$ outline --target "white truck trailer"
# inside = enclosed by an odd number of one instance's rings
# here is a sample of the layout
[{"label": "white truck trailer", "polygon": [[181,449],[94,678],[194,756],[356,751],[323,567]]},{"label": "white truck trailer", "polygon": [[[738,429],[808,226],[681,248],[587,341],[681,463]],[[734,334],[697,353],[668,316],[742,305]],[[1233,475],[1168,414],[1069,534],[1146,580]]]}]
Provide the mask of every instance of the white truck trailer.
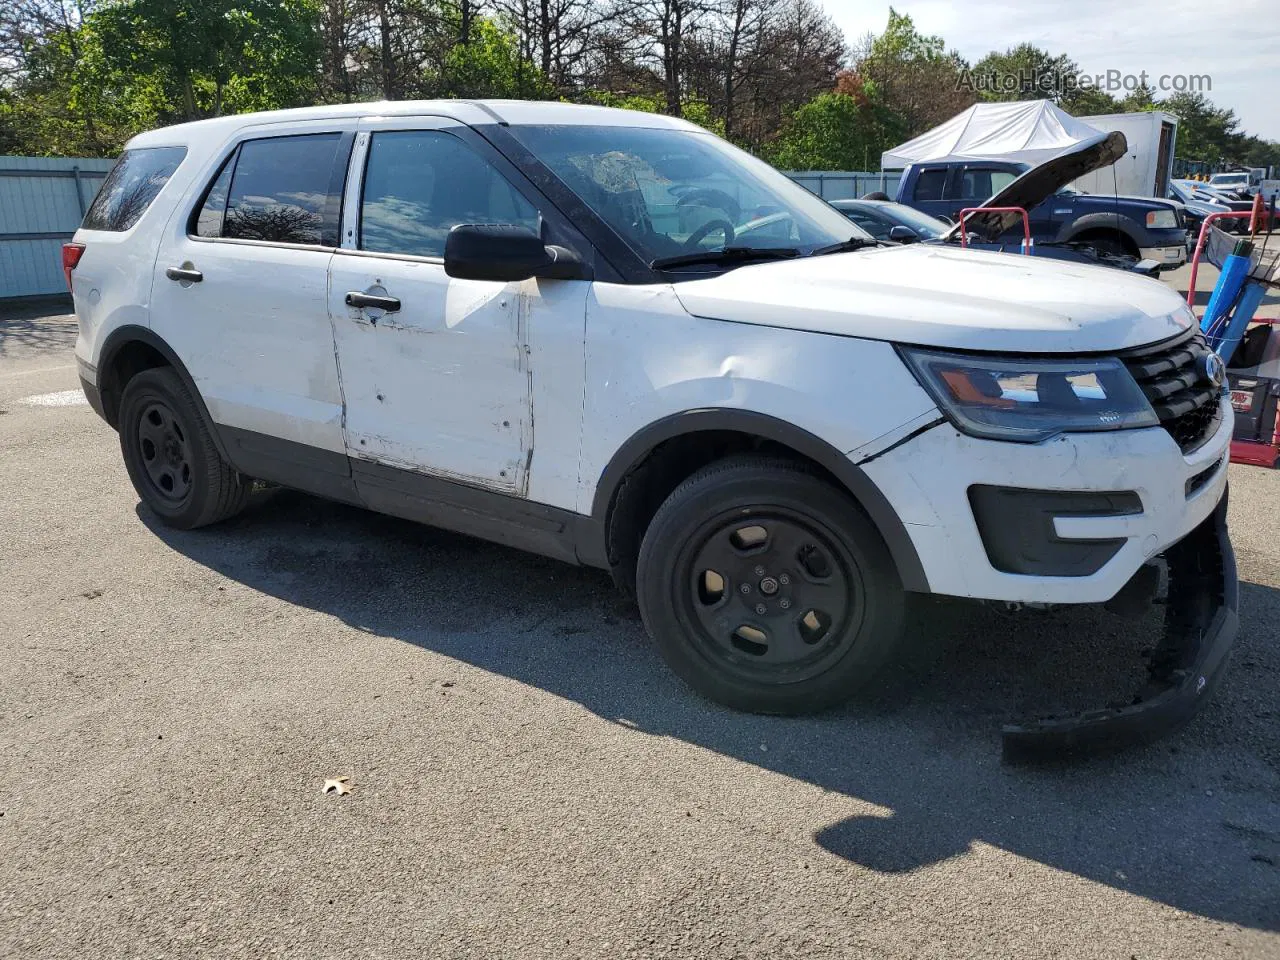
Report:
[{"label": "white truck trailer", "polygon": [[1078,117],[1081,121],[1102,132],[1119,131],[1124,134],[1128,145],[1126,153],[1114,165],[1098,169],[1072,183],[1071,188],[1090,194],[1115,194],[1131,196],[1167,198],[1176,141],[1178,117],[1160,112],[1129,113]]}]

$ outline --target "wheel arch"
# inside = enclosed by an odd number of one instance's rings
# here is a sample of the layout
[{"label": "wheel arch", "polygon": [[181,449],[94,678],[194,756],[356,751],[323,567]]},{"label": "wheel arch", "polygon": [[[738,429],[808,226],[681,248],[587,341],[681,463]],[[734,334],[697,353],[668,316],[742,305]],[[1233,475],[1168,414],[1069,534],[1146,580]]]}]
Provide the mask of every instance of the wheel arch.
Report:
[{"label": "wheel arch", "polygon": [[143,370],[163,366],[172,368],[188,390],[210,431],[215,446],[224,460],[230,461],[207,407],[189,372],[172,347],[160,336],[149,328],[130,324],[119,327],[110,334],[103,345],[98,366],[98,384],[102,398],[103,416],[113,428],[119,429],[119,410],[125,386],[132,377]]},{"label": "wheel arch", "polygon": [[1135,253],[1143,246],[1143,239],[1127,216],[1110,213],[1095,213],[1084,217],[1074,223],[1062,241],[1084,241],[1090,235],[1110,234],[1118,237],[1123,245],[1132,246]]},{"label": "wheel arch", "polygon": [[[661,477],[656,486],[664,497],[690,473],[720,456],[713,451],[727,443],[749,442],[751,449],[770,450],[811,463],[850,495],[870,519],[888,548],[906,590],[928,593],[928,583],[922,563],[901,519],[873,480],[834,446],[804,429],[770,415],[734,408],[701,408],[670,415],[643,427],[618,448],[600,475],[593,497],[591,518],[603,541],[603,562],[612,569],[621,586],[629,590],[628,573],[632,581],[634,557],[627,557],[629,545],[618,540],[621,532],[615,523],[620,505],[627,511],[628,486],[632,480],[643,481],[646,465],[654,463],[663,450],[671,450],[673,442],[685,449],[703,448],[692,469],[678,470]],[[648,520],[658,504],[642,502],[635,509]]]}]

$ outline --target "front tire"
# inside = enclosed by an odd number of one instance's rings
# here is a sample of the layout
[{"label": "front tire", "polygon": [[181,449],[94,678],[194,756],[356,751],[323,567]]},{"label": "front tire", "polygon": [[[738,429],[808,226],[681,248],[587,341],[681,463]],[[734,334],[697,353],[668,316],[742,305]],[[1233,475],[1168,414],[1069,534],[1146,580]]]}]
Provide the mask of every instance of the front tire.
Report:
[{"label": "front tire", "polygon": [[169,367],[144,370],[129,381],[122,396],[119,420],[119,437],[125,465],[138,496],[166,526],[190,530],[226,519],[242,510],[250,494],[250,481],[221,459],[202,414],[180,377]]},{"label": "front tire", "polygon": [[711,464],[681,484],[658,509],[645,534],[638,558],[637,599],[645,625],[669,665],[687,683],[709,699],[746,712],[799,715],[829,708],[869,685],[899,644],[905,595],[890,555],[874,526],[849,496],[796,463],[771,458],[741,458]]}]

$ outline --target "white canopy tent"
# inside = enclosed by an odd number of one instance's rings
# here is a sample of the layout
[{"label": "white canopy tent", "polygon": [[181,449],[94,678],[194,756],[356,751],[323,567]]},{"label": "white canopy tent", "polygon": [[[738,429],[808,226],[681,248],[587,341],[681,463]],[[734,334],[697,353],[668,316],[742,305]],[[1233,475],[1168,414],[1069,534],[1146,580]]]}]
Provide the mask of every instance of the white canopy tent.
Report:
[{"label": "white canopy tent", "polygon": [[997,158],[1036,165],[1072,147],[1101,140],[1105,134],[1066,113],[1047,100],[1002,103],[978,103],[946,122],[897,147],[882,154],[882,170],[901,169],[914,163],[993,159]]}]

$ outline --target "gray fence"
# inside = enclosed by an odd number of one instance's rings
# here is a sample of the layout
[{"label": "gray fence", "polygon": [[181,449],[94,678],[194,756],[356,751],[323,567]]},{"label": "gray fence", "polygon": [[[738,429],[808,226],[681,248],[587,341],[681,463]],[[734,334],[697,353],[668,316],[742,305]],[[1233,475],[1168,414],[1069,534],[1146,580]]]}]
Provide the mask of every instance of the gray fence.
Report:
[{"label": "gray fence", "polygon": [[902,172],[878,173],[858,171],[783,171],[788,177],[823,199],[830,200],[858,198],[872,192],[884,192],[893,198]]},{"label": "gray fence", "polygon": [[109,159],[21,157],[0,157],[0,299],[64,293],[66,288],[61,266],[61,244],[71,237],[114,161]]}]

